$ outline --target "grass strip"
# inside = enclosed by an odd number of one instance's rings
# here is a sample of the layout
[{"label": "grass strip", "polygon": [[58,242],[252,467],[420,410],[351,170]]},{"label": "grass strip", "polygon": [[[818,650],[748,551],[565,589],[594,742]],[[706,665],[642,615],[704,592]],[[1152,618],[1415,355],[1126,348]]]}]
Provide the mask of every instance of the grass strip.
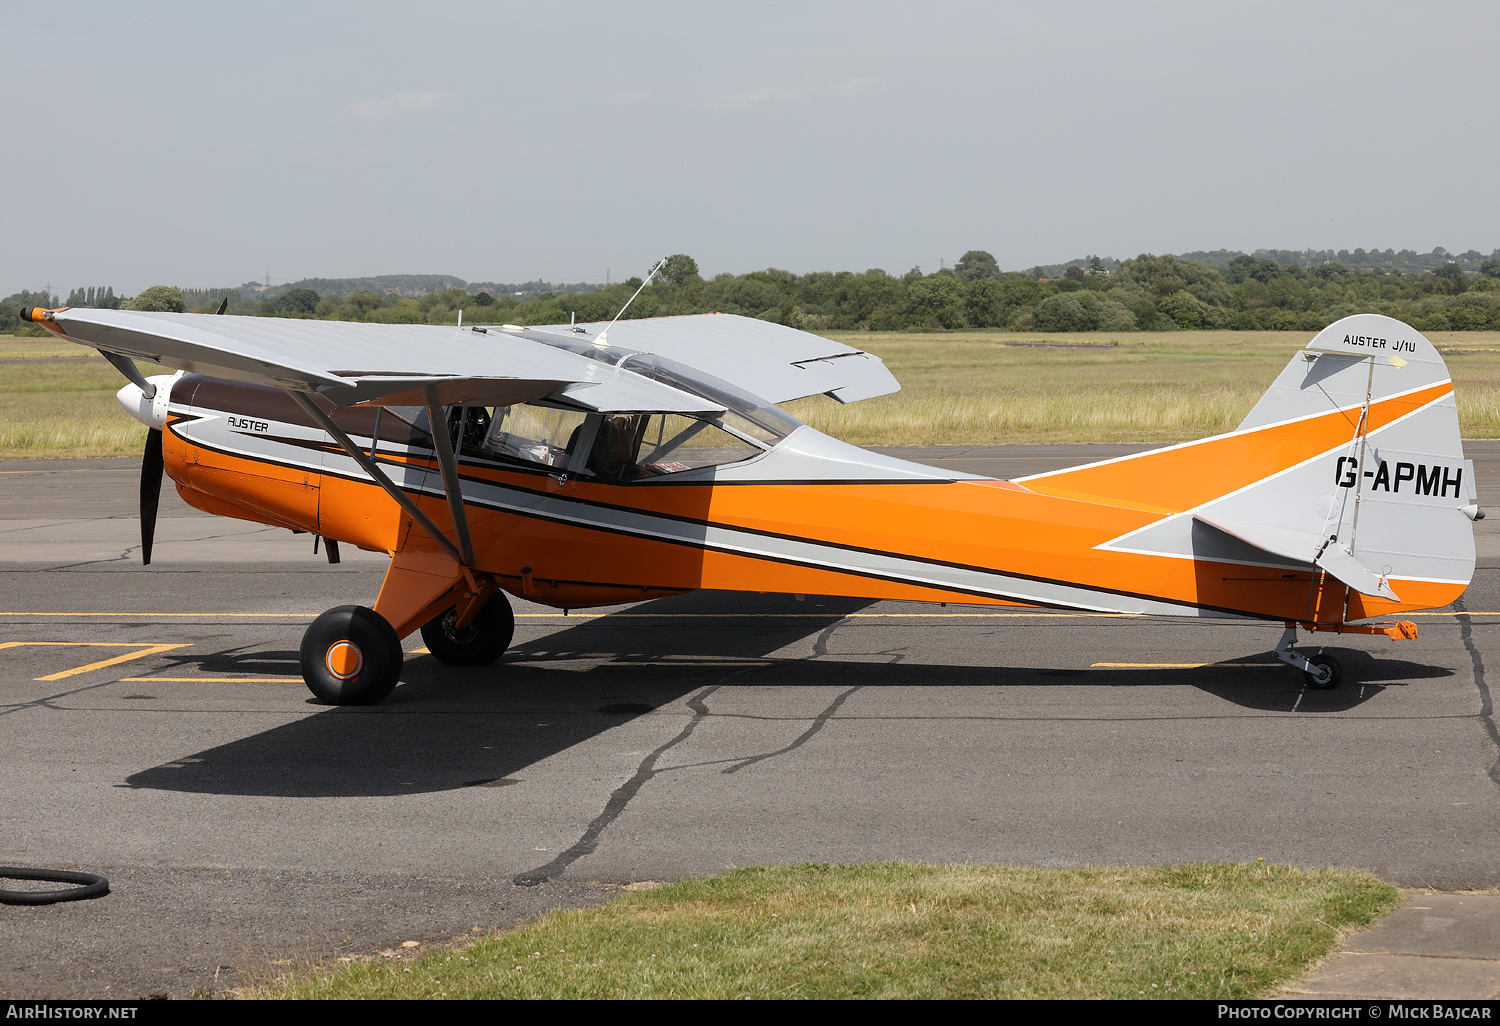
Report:
[{"label": "grass strip", "polygon": [[591,909],[550,913],[537,923],[460,946],[435,949],[414,961],[372,960],[249,982],[239,996],[261,998],[1161,998],[1229,999],[1259,996],[1302,974],[1337,947],[1345,933],[1368,925],[1401,902],[1396,889],[1368,874],[1338,869],[1306,870],[1259,863],[1133,868],[1030,869],[1009,867],[896,864],[753,867],[631,894]]},{"label": "grass strip", "polygon": [[[984,331],[920,333],[832,333],[832,337],[881,356],[903,386],[898,393],[845,406],[821,395],[785,404],[788,411],[820,430],[857,445],[1123,442],[1172,443],[1233,430],[1292,357],[1312,337],[1306,332],[1185,332],[1055,335]],[[0,458],[86,457],[139,454],[146,434],[113,400],[123,379],[104,360],[83,347],[53,340],[0,338]],[[1464,438],[1500,438],[1500,332],[1455,332],[1433,334],[1454,378],[1461,432]],[[144,374],[161,370],[143,364]]]}]

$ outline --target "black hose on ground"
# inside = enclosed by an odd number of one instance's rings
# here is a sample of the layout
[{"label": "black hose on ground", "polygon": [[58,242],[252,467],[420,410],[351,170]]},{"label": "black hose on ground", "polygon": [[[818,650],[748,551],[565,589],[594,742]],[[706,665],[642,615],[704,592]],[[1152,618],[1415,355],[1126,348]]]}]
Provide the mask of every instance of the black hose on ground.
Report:
[{"label": "black hose on ground", "polygon": [[109,893],[109,882],[101,875],[73,871],[40,869],[20,867],[0,867],[0,879],[21,879],[74,884],[79,885],[60,890],[40,891],[14,891],[0,889],[0,904],[21,905],[41,905],[99,897]]}]

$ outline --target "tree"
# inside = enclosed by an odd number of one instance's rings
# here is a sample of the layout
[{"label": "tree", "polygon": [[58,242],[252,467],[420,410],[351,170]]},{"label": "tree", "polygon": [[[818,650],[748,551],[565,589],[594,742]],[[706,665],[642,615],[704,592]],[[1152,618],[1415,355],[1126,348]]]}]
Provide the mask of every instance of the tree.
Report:
[{"label": "tree", "polygon": [[1091,291],[1080,291],[1050,296],[1037,306],[1034,316],[1034,326],[1036,330],[1049,332],[1099,331],[1105,316],[1104,303]]},{"label": "tree", "polygon": [[1160,304],[1160,311],[1173,319],[1178,327],[1188,329],[1205,328],[1208,315],[1208,306],[1187,290],[1183,289],[1163,299]]},{"label": "tree", "polygon": [[316,313],[320,299],[318,293],[310,289],[302,288],[296,288],[282,294],[276,302],[276,312],[282,316],[297,316],[310,317]]},{"label": "tree", "polygon": [[970,250],[963,255],[954,267],[955,274],[967,281],[972,281],[997,278],[1000,273],[995,257],[986,251]]},{"label": "tree", "polygon": [[[1434,276],[1442,280],[1446,286],[1448,292],[1455,294],[1465,291],[1467,287],[1467,280],[1460,267],[1457,263],[1449,262],[1433,271]],[[1439,250],[1434,250],[1435,255]]]},{"label": "tree", "polygon": [[363,291],[350,294],[346,300],[346,305],[353,307],[357,314],[362,319],[370,313],[383,305],[383,298],[380,294],[369,291]]},{"label": "tree", "polygon": [[669,285],[680,286],[701,281],[698,265],[692,257],[685,254],[675,254],[666,258],[665,265],[657,277],[661,281]]},{"label": "tree", "polygon": [[965,310],[969,325],[975,327],[999,327],[1005,324],[1008,312],[1005,292],[1001,283],[994,279],[982,279],[971,282]]},{"label": "tree", "polygon": [[968,289],[957,276],[939,274],[912,282],[907,288],[907,301],[912,314],[920,322],[931,322],[944,328],[958,328],[968,326],[965,310]]},{"label": "tree", "polygon": [[1083,269],[1076,265],[1069,265],[1064,272],[1064,278],[1075,281],[1082,281],[1085,277]]},{"label": "tree", "polygon": [[149,312],[184,312],[186,308],[186,300],[180,291],[173,287],[158,285],[147,288],[130,301],[128,307],[133,310]]}]

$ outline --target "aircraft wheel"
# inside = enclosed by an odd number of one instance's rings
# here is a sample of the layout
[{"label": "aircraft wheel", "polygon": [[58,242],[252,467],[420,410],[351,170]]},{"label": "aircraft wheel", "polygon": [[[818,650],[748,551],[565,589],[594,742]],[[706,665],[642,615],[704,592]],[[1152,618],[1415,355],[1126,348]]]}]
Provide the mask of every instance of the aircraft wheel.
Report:
[{"label": "aircraft wheel", "polygon": [[316,697],[326,703],[336,705],[374,705],[387,697],[397,684],[403,660],[401,642],[388,621],[372,609],[351,605],[338,607],[321,614],[305,632],[300,651],[300,663],[305,682]]},{"label": "aircraft wheel", "polygon": [[1327,654],[1320,654],[1308,658],[1309,663],[1316,669],[1316,673],[1304,671],[1304,678],[1308,689],[1329,690],[1337,687],[1341,679],[1341,666],[1337,659]]},{"label": "aircraft wheel", "polygon": [[515,619],[510,603],[504,593],[497,592],[487,603],[468,627],[461,631],[456,629],[457,607],[452,607],[420,628],[422,637],[432,655],[444,664],[467,666],[489,665],[499,659],[510,646],[515,631]]}]

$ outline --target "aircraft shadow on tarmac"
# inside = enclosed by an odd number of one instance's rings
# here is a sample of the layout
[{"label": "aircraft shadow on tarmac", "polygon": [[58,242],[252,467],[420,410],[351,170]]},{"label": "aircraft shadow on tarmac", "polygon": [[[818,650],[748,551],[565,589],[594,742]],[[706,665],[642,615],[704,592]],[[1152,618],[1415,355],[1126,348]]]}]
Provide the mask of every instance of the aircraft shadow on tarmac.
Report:
[{"label": "aircraft shadow on tarmac", "polygon": [[[824,633],[869,603],[860,599],[812,598],[793,606],[787,597],[701,593],[636,605],[629,612],[664,616],[599,617],[515,646],[502,664],[480,668],[448,667],[428,657],[408,661],[398,689],[378,707],[333,709],[133,774],[123,786],[191,793],[296,797],[365,797],[452,791],[468,786],[503,786],[522,770],[632,720],[718,683],[794,688],[1193,687],[1244,708],[1297,714],[1346,711],[1405,681],[1452,675],[1452,670],[1372,657],[1358,650],[1328,649],[1342,661],[1346,683],[1331,691],[1305,690],[1301,674],[1276,661],[1269,652],[1237,659],[1262,666],[1068,669],[903,662],[899,650],[844,657],[823,655]],[[195,663],[208,673],[284,670],[297,653],[259,651],[240,655],[229,652]],[[815,659],[771,655],[809,638],[814,638]],[[694,619],[665,619],[686,612]]]}]

